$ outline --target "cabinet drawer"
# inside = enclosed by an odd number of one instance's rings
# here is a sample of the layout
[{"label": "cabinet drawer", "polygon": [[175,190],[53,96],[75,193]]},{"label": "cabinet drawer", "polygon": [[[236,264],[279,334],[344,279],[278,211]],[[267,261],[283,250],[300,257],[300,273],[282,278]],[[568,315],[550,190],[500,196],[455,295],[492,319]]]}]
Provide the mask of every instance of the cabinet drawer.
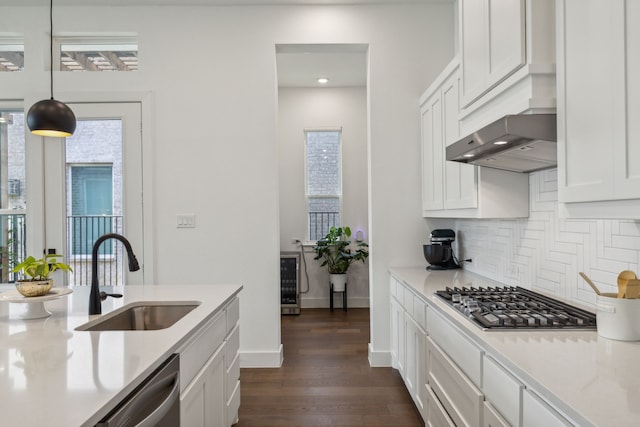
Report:
[{"label": "cabinet drawer", "polygon": [[539,426],[552,427],[567,427],[573,425],[533,393],[525,389],[523,393],[523,427],[535,427]]},{"label": "cabinet drawer", "polygon": [[237,355],[233,361],[229,362],[230,366],[225,373],[225,397],[227,401],[229,401],[236,386],[240,379],[240,359]]},{"label": "cabinet drawer", "polygon": [[240,403],[240,381],[238,381],[234,389],[230,399],[228,401],[226,406],[227,412],[227,417],[225,425],[232,425],[238,422],[238,414]]},{"label": "cabinet drawer", "polygon": [[412,318],[413,316],[414,307],[413,304],[414,298],[414,294],[410,289],[403,285],[402,286],[403,293],[403,297],[402,304],[404,309]]},{"label": "cabinet drawer", "polygon": [[437,344],[473,382],[478,388],[481,383],[481,372],[482,354],[481,350],[477,347],[440,315],[431,310],[427,310],[427,331],[429,335]]},{"label": "cabinet drawer", "polygon": [[[489,402],[485,401],[484,404],[483,422],[482,427],[512,427],[493,407]],[[513,424],[517,426],[519,424]]]},{"label": "cabinet drawer", "polygon": [[399,285],[397,280],[392,276],[391,278],[390,276],[390,293],[391,297],[398,299],[398,289]]},{"label": "cabinet drawer", "polygon": [[239,298],[236,298],[228,304],[225,310],[226,316],[226,333],[229,333],[239,321]]},{"label": "cabinet drawer", "polygon": [[180,358],[181,392],[185,389],[197,373],[214,352],[223,342],[225,334],[225,315],[223,311],[214,316],[200,331],[196,333],[185,347],[180,352]]},{"label": "cabinet drawer", "polygon": [[427,408],[426,427],[457,427],[451,419],[433,391],[429,386],[426,386],[428,398],[427,401]]},{"label": "cabinet drawer", "polygon": [[240,335],[239,333],[240,329],[238,324],[232,331],[228,336],[226,340],[226,349],[225,362],[225,366],[227,369],[235,358],[239,350],[240,342]]},{"label": "cabinet drawer", "polygon": [[414,296],[413,303],[413,316],[417,324],[426,331],[426,305],[424,301],[418,296]]},{"label": "cabinet drawer", "polygon": [[490,357],[484,356],[483,361],[482,389],[487,399],[511,425],[518,425],[520,419],[521,397],[524,386]]},{"label": "cabinet drawer", "polygon": [[428,379],[429,384],[457,427],[477,427],[481,425],[484,396],[456,365],[438,347],[432,340],[428,337],[427,354]]}]

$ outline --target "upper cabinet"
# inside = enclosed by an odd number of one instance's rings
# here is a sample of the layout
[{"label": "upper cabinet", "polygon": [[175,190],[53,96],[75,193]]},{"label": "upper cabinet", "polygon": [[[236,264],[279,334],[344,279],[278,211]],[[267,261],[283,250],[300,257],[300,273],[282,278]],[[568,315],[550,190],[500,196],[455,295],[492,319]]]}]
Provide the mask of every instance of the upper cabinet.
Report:
[{"label": "upper cabinet", "polygon": [[558,141],[558,195],[563,215],[574,217],[616,218],[640,218],[640,120],[640,56],[640,2],[632,0],[558,0],[557,5],[557,27]]},{"label": "upper cabinet", "polygon": [[528,175],[486,168],[445,160],[446,147],[460,138],[460,88],[461,78],[458,58],[455,58],[421,97],[423,217],[491,218],[528,217]]},{"label": "upper cabinet", "polygon": [[463,86],[462,103],[465,108],[479,97],[525,64],[526,52],[525,0],[473,0],[460,2],[460,31],[462,63],[462,78]]},{"label": "upper cabinet", "polygon": [[555,113],[556,105],[555,64],[555,0],[459,0],[459,32],[461,63],[461,93],[460,132],[466,135],[508,114],[539,113]]}]

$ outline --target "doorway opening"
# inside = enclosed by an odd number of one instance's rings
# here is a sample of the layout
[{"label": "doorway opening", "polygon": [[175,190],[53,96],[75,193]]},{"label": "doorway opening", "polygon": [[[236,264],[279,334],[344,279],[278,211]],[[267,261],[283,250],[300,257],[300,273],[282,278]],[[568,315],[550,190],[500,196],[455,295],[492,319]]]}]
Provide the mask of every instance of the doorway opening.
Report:
[{"label": "doorway opening", "polygon": [[[350,226],[353,240],[357,237],[367,241],[369,227],[368,222],[368,44],[278,44],[275,48],[278,84],[278,128],[280,180],[280,249],[282,253],[298,252],[301,258],[300,308],[330,308],[330,288],[328,270],[315,260],[312,247],[320,237],[313,219],[329,217],[340,226]],[[339,130],[339,152],[325,155],[326,159],[314,164],[335,169],[332,159],[339,163],[339,177],[340,185],[321,195],[309,193],[310,165],[307,136],[309,131],[331,134]],[[348,271],[348,308],[369,307],[369,272],[367,264],[354,263]],[[316,213],[318,203],[309,203],[320,198],[334,200],[338,203],[324,203]],[[336,298],[336,308],[342,308],[342,298]]]}]

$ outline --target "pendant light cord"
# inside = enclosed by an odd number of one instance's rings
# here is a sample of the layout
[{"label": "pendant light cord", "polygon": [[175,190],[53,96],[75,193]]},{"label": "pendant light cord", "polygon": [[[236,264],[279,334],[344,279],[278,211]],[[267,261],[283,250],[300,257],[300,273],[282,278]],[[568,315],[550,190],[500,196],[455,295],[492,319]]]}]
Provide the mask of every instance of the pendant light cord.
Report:
[{"label": "pendant light cord", "polygon": [[53,93],[53,0],[50,0],[50,91],[51,99],[54,100]]}]

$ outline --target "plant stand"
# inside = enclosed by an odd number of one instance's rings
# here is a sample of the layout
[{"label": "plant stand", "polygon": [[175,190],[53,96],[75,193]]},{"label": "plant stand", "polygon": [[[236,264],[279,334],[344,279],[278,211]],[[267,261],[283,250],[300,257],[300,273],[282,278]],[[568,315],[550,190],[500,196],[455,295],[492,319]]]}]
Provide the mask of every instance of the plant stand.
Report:
[{"label": "plant stand", "polygon": [[330,311],[333,312],[334,310],[334,293],[341,293],[343,302],[342,306],[344,311],[347,311],[347,285],[345,282],[344,290],[342,291],[334,291],[334,287],[333,284],[330,284]]}]

